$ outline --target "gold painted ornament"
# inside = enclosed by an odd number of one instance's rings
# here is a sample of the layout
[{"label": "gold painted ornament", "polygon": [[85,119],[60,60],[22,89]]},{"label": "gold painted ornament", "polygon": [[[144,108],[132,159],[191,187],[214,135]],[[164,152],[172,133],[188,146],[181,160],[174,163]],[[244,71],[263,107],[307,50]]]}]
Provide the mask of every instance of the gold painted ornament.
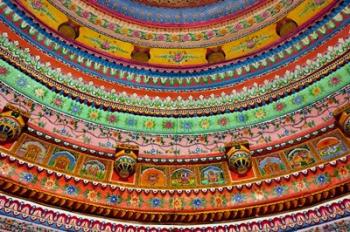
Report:
[{"label": "gold painted ornament", "polygon": [[0,143],[2,143],[12,141],[16,139],[21,133],[25,125],[25,122],[20,113],[10,110],[11,111],[6,111],[0,114]]},{"label": "gold painted ornament", "polygon": [[247,145],[243,144],[236,144],[228,150],[227,154],[230,169],[236,172],[241,175],[243,175],[248,172],[252,165],[251,157],[250,152]]},{"label": "gold painted ornament", "polygon": [[116,159],[114,163],[114,168],[115,170],[122,179],[125,179],[133,175],[135,171],[135,167],[137,162],[136,158],[137,158],[136,154],[131,150],[125,149],[127,150],[122,150],[117,153],[116,155]]}]

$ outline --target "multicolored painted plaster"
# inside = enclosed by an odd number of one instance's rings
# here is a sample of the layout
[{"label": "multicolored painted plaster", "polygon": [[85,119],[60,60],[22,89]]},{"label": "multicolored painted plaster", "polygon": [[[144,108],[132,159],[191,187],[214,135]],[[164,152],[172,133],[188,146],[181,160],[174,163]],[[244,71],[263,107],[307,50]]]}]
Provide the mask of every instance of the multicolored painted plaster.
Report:
[{"label": "multicolored painted plaster", "polygon": [[[217,1],[161,1],[148,0],[132,1],[0,0],[0,111],[24,116],[25,127],[20,135],[12,140],[6,140],[8,132],[6,125],[0,127],[0,188],[0,228],[17,230],[20,226],[44,231],[74,230],[79,231],[290,231],[301,229],[312,231],[349,228],[350,141],[346,125],[350,99],[350,1],[321,0]],[[246,154],[232,161],[232,149],[242,149],[243,143]],[[245,165],[244,172],[238,172],[234,165]]]}]

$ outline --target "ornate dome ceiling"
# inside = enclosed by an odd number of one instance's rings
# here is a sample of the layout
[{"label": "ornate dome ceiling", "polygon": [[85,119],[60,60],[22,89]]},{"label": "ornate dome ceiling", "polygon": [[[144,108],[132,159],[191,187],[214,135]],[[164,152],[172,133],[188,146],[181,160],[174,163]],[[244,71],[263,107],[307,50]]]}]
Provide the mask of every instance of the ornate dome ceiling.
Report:
[{"label": "ornate dome ceiling", "polygon": [[34,229],[118,231],[122,229],[136,231],[272,231],[303,229],[327,231],[349,226],[350,142],[349,138],[350,106],[349,52],[350,48],[350,1],[326,0],[153,1],[139,0],[86,1],[78,0],[0,0],[0,172],[0,227],[18,231],[18,224]]}]

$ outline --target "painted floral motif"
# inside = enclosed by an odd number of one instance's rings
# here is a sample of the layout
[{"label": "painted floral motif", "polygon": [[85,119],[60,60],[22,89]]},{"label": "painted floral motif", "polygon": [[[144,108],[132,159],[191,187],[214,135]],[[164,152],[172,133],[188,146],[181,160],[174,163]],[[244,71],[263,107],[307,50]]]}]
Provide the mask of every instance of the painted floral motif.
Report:
[{"label": "painted floral motif", "polygon": [[162,199],[158,198],[151,198],[150,200],[150,204],[152,208],[158,208],[162,207],[163,203]]},{"label": "painted floral motif", "polygon": [[97,111],[91,110],[89,114],[89,118],[93,120],[97,120],[100,116],[99,112]]},{"label": "painted floral motif", "polygon": [[218,121],[218,125],[223,126],[223,127],[227,125],[229,122],[228,118],[224,117],[220,118]]},{"label": "painted floral motif", "polygon": [[24,78],[26,77],[20,77],[17,81],[17,83],[16,83],[19,87],[24,88],[26,87],[28,83],[26,79]]},{"label": "painted floral motif", "polygon": [[276,186],[274,189],[274,193],[278,196],[279,196],[283,195],[287,190],[287,187],[285,186],[278,185],[280,186]]},{"label": "painted floral motif", "polygon": [[256,112],[255,114],[256,118],[260,119],[265,117],[266,115],[265,111],[262,109],[261,109],[257,111]]},{"label": "painted floral motif", "polygon": [[73,185],[67,185],[65,188],[65,192],[69,195],[75,195],[79,193],[78,189]]},{"label": "painted floral motif", "polygon": [[122,198],[118,195],[108,195],[107,200],[107,202],[110,204],[114,204],[112,205],[116,204],[120,204],[122,202]]},{"label": "painted floral motif", "polygon": [[240,114],[236,116],[238,117],[237,118],[238,122],[244,123],[245,122],[249,119],[248,118],[245,114]]},{"label": "painted floral motif", "polygon": [[7,176],[5,175],[9,175],[11,174],[13,170],[10,165],[9,165],[6,163],[0,162],[0,175]]},{"label": "painted floral motif", "polygon": [[[170,51],[168,54],[160,55],[160,58],[166,59],[171,63],[173,62],[178,64],[183,63],[185,63],[192,59],[198,58],[197,57],[191,54],[189,54],[185,51]],[[176,40],[176,38],[174,37],[171,39]]]},{"label": "painted floral motif", "polygon": [[265,198],[266,194],[265,191],[264,191],[261,189],[256,189],[256,190],[252,192],[252,194],[253,198],[257,200],[261,200]]},{"label": "painted floral motif", "polygon": [[70,108],[70,112],[75,115],[79,115],[81,112],[81,106],[77,104],[72,104]]},{"label": "painted floral motif", "polygon": [[42,88],[38,88],[34,90],[35,95],[40,98],[44,98],[46,93],[46,91]]},{"label": "painted floral motif", "polygon": [[151,120],[147,120],[147,122],[146,120],[144,124],[145,128],[150,129],[154,128],[155,126],[155,122]]},{"label": "painted floral motif", "polygon": [[103,40],[98,38],[93,38],[86,36],[84,37],[94,43],[97,47],[103,50],[113,52],[127,53],[129,52],[123,49],[118,46],[117,46],[111,42],[107,40]]},{"label": "painted floral motif", "polygon": [[227,201],[225,197],[221,195],[215,195],[211,197],[211,203],[212,207],[221,207],[226,206]]},{"label": "painted floral motif", "polygon": [[126,120],[126,124],[129,126],[134,127],[137,125],[137,120],[133,118],[127,118]]},{"label": "painted floral motif", "polygon": [[54,178],[49,178],[45,177],[44,179],[43,177],[42,184],[42,185],[45,189],[50,190],[57,190],[58,188],[57,180],[53,179]]},{"label": "painted floral motif", "polygon": [[6,76],[8,73],[8,69],[6,67],[0,66],[0,76]]},{"label": "painted floral motif", "polygon": [[85,192],[85,195],[88,200],[93,202],[97,202],[100,198],[100,193],[93,190],[89,190]]},{"label": "painted floral motif", "polygon": [[53,104],[57,107],[61,108],[63,106],[64,102],[63,98],[59,97],[57,97],[52,100],[52,104]]},{"label": "painted floral motif", "polygon": [[310,11],[313,12],[317,10],[319,8],[323,6],[326,2],[326,0],[313,0],[312,2],[311,0],[300,14],[300,16],[304,16],[302,15],[309,13]]},{"label": "painted floral motif", "polygon": [[132,207],[137,207],[137,208],[142,206],[143,202],[143,201],[139,196],[134,194],[135,195],[129,195],[127,199],[128,206],[129,204]]},{"label": "painted floral motif", "polygon": [[21,181],[29,183],[35,183],[37,181],[37,177],[30,173],[24,172],[22,173],[21,173],[20,177]]},{"label": "painted floral motif", "polygon": [[118,117],[116,115],[112,114],[108,115],[107,114],[107,119],[109,123],[113,124],[117,122],[118,121]]},{"label": "painted floral motif", "polygon": [[329,84],[334,86],[339,84],[341,81],[340,77],[335,76],[337,77],[332,77],[330,80]]},{"label": "painted floral motif", "polygon": [[40,14],[48,16],[50,19],[56,22],[57,22],[57,20],[54,16],[48,9],[46,5],[42,0],[30,0],[29,3],[32,8],[36,11],[40,12]]},{"label": "painted floral motif", "polygon": [[303,100],[303,96],[302,95],[298,95],[292,99],[293,104],[298,105],[302,104],[304,99]]},{"label": "painted floral motif", "polygon": [[210,121],[208,119],[204,119],[200,121],[200,124],[201,128],[206,129],[208,129],[210,126]]},{"label": "painted floral motif", "polygon": [[277,103],[275,106],[276,111],[283,111],[284,107],[285,109],[285,104],[283,103]]},{"label": "painted floral motif", "polygon": [[337,170],[335,170],[335,177],[339,178],[340,179],[344,179],[349,177],[350,173],[349,168],[345,167],[342,167]]},{"label": "painted floral motif", "polygon": [[200,208],[204,206],[205,202],[205,200],[201,198],[194,198],[191,203],[192,207],[195,208]]},{"label": "painted floral motif", "polygon": [[311,93],[313,96],[317,96],[321,94],[322,90],[320,87],[316,86],[311,89]]},{"label": "painted floral motif", "polygon": [[307,181],[303,180],[301,181],[297,181],[293,182],[294,191],[296,192],[300,191],[304,191],[308,189],[309,187],[309,183]]},{"label": "painted floral motif", "polygon": [[178,197],[173,197],[175,198],[171,198],[170,201],[171,206],[176,210],[179,210],[184,208],[184,203],[183,199]]},{"label": "painted floral motif", "polygon": [[246,198],[246,196],[245,195],[241,193],[236,193],[238,194],[233,195],[231,199],[233,200],[231,201],[237,204],[242,203]]},{"label": "painted floral motif", "polygon": [[325,174],[321,174],[315,177],[315,183],[319,185],[321,185],[325,184],[329,182],[329,176]]},{"label": "painted floral motif", "polygon": [[164,129],[173,129],[174,127],[174,123],[171,121],[164,121],[162,125]]},{"label": "painted floral motif", "polygon": [[192,127],[192,122],[188,121],[186,121],[182,123],[182,126],[184,130],[190,130]]}]

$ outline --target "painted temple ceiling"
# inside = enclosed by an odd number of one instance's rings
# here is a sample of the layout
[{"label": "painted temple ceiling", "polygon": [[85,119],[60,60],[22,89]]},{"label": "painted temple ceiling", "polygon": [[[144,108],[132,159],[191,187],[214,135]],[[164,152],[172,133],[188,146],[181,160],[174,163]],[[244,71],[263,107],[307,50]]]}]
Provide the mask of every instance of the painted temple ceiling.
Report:
[{"label": "painted temple ceiling", "polygon": [[350,228],[349,186],[350,180],[350,23],[350,0],[241,0],[237,1],[219,0],[194,1],[130,0],[91,1],[73,0],[0,0],[0,228],[17,231],[20,226],[43,231],[251,231],[327,231]]}]

